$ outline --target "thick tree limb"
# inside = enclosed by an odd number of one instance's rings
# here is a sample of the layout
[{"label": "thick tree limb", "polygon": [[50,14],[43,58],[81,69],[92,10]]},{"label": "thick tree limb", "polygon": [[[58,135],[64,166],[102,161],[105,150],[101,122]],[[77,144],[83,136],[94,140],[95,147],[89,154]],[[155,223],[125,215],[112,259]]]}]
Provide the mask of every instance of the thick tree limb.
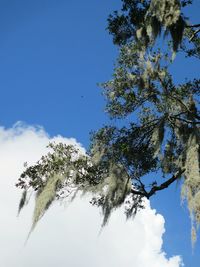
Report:
[{"label": "thick tree limb", "polygon": [[133,194],[142,196],[148,198],[148,193],[142,190],[143,191],[138,191],[134,189],[131,190],[131,191]]},{"label": "thick tree limb", "polygon": [[165,182],[160,185],[161,186],[153,186],[149,193],[148,192],[148,197],[146,198],[149,198],[157,192],[155,191],[159,191],[162,190],[166,188],[179,178],[180,178],[180,177],[185,170],[186,169],[183,169],[181,170],[177,173],[174,175],[169,179]]},{"label": "thick tree limb", "polygon": [[158,191],[162,190],[168,187],[182,175],[185,170],[186,169],[182,169],[179,171],[169,179],[160,185],[158,187],[157,185],[153,186],[149,192],[146,192],[146,190],[139,191],[132,189],[132,193],[135,194],[143,196],[147,198],[148,199]]}]

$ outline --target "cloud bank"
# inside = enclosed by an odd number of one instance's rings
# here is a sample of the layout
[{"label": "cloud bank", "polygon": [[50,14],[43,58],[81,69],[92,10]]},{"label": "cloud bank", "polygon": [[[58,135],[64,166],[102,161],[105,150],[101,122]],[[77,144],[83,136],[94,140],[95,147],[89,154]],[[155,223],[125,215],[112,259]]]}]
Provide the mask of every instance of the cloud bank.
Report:
[{"label": "cloud bank", "polygon": [[113,214],[108,225],[99,233],[102,220],[98,209],[90,205],[87,198],[77,199],[71,204],[67,208],[63,205],[55,204],[46,214],[38,224],[26,245],[24,245],[27,235],[30,229],[33,206],[33,201],[22,212],[19,218],[16,217],[18,204],[21,193],[14,185],[23,169],[23,163],[26,161],[31,164],[37,161],[41,156],[47,152],[47,146],[50,141],[62,142],[77,145],[84,152],[84,148],[73,138],[66,138],[59,136],[51,138],[48,135],[42,128],[27,126],[18,123],[10,129],[0,128],[0,209],[1,213],[0,244],[1,251],[0,256],[0,267],[53,267],[57,266],[62,267],[86,267],[90,266],[101,267],[106,267],[110,266],[119,267],[179,267],[183,265],[180,256],[175,256],[168,258],[162,248],[164,228],[164,218],[150,207],[150,203],[146,201],[146,209],[138,213],[134,220],[126,221],[122,211],[118,211]]}]

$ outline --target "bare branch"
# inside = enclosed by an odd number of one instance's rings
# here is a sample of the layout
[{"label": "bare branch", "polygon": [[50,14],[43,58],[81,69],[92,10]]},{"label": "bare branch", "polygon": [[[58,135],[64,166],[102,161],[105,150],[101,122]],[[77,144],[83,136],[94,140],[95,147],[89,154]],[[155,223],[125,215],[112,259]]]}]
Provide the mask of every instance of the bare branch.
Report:
[{"label": "bare branch", "polygon": [[169,116],[171,117],[178,120],[182,121],[186,123],[194,124],[195,125],[200,124],[200,121],[192,121],[188,120],[175,116]]},{"label": "bare branch", "polygon": [[146,190],[139,191],[139,190],[132,189],[132,191],[131,191],[133,194],[140,195],[147,198],[148,199],[158,191],[160,191],[167,188],[168,187],[182,175],[185,170],[186,169],[182,169],[179,171],[169,179],[163,183],[159,186],[153,186],[149,192],[146,192]]},{"label": "bare branch", "polygon": [[195,28],[200,27],[200,24],[195,24],[191,25],[186,25],[186,28]]},{"label": "bare branch", "polygon": [[191,42],[196,36],[200,31],[200,28],[196,30],[190,38],[189,41]]},{"label": "bare branch", "polygon": [[132,193],[136,195],[138,195],[148,198],[148,193],[142,192],[144,191],[140,191],[133,189],[132,188],[131,193]]},{"label": "bare branch", "polygon": [[186,169],[182,169],[179,171],[169,179],[165,182],[163,183],[159,186],[153,186],[149,193],[148,192],[148,197],[146,198],[150,198],[153,195],[158,191],[162,190],[166,188],[179,178],[180,178],[180,177],[183,173],[185,170]]}]

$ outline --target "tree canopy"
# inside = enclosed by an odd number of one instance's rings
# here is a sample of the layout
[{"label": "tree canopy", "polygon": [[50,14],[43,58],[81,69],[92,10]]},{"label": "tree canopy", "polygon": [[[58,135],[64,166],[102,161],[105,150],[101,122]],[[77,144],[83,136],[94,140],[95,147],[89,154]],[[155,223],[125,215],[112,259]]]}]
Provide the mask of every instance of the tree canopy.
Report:
[{"label": "tree canopy", "polygon": [[[200,39],[198,35],[200,31],[200,24],[194,24],[191,18],[187,18],[184,14],[184,9],[188,6],[193,4],[191,0],[122,0],[122,7],[120,11],[116,11],[108,17],[108,31],[113,37],[113,43],[119,47],[119,56],[116,62],[112,79],[102,84],[104,95],[107,101],[106,111],[111,119],[120,120],[120,127],[112,123],[103,127],[92,135],[90,148],[86,154],[81,154],[76,147],[59,144],[49,144],[53,151],[42,157],[34,166],[27,166],[18,181],[17,186],[24,190],[19,206],[19,212],[27,201],[27,195],[30,190],[36,191],[35,207],[33,219],[32,230],[45,212],[55,200],[66,198],[73,199],[79,192],[92,194],[91,204],[96,205],[102,209],[103,215],[103,226],[107,222],[112,211],[124,204],[127,217],[134,215],[143,205],[143,198],[149,198],[178,180],[182,180],[182,197],[187,201],[192,220],[192,240],[196,240],[196,231],[200,222],[200,128],[200,113],[199,109],[200,79],[196,78],[177,83],[170,71],[170,67],[176,60],[176,54],[181,53],[186,57],[200,58]],[[160,44],[164,38],[164,45]]]}]

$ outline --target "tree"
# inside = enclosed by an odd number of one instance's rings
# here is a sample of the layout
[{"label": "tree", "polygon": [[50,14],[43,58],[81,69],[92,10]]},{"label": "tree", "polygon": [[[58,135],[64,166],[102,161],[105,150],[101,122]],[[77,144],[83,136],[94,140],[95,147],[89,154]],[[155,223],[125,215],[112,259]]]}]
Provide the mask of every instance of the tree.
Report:
[{"label": "tree", "polygon": [[[92,135],[90,148],[86,155],[80,154],[77,148],[60,144],[49,144],[53,152],[42,157],[34,166],[27,166],[16,185],[24,190],[19,206],[19,213],[27,200],[27,193],[32,189],[36,191],[36,196],[32,230],[54,200],[58,200],[66,197],[73,199],[79,191],[83,193],[89,192],[93,195],[91,203],[102,208],[103,214],[103,225],[105,225],[112,211],[125,203],[125,211],[128,218],[134,215],[143,205],[143,198],[149,198],[178,180],[182,180],[182,195],[187,201],[192,220],[192,237],[195,242],[197,228],[200,223],[200,147],[200,114],[199,109],[200,79],[188,80],[182,83],[176,83],[169,69],[170,65],[174,63],[176,53],[182,53],[187,57],[200,58],[200,39],[198,35],[200,31],[200,24],[192,24],[184,14],[184,8],[192,4],[192,0],[122,0],[122,8],[120,12],[115,11],[108,19],[108,29],[113,38],[113,42],[121,48],[112,79],[102,85],[107,102],[106,110],[111,118],[121,120],[122,127],[108,125],[103,127]],[[165,37],[165,45],[161,47],[160,42]],[[153,181],[148,174],[155,174]]]}]

